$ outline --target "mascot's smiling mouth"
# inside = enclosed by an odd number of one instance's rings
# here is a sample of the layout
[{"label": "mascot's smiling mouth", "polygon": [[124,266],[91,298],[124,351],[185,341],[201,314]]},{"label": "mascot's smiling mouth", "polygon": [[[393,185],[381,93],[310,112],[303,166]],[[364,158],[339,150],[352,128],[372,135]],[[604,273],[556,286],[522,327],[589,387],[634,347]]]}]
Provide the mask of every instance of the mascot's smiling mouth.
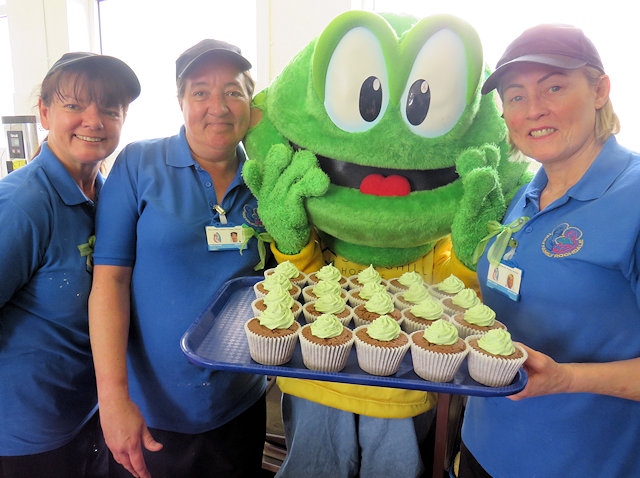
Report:
[{"label": "mascot's smiling mouth", "polygon": [[[450,184],[459,179],[455,166],[431,170],[408,170],[359,165],[330,158],[316,154],[317,159],[321,168],[329,177],[332,184],[353,189],[359,189],[362,193],[379,196],[406,196],[411,192],[431,190]],[[292,148],[296,151],[302,149],[292,143]]]}]

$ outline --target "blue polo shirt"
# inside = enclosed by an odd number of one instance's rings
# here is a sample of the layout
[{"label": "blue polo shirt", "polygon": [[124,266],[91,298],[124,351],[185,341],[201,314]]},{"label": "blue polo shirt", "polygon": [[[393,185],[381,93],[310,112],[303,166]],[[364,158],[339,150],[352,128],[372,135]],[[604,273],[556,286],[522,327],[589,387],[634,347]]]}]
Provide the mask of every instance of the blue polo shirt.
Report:
[{"label": "blue polo shirt", "polygon": [[[39,155],[25,166],[11,173],[0,181],[0,278],[0,456],[36,454],[58,448],[68,443],[97,409],[97,399],[88,332],[87,302],[93,277],[87,267],[87,257],[82,257],[77,246],[86,243],[94,231],[94,203],[86,197],[45,142]],[[103,178],[99,175],[96,181],[97,192],[101,187]]]},{"label": "blue polo shirt", "polygon": [[[547,182],[544,170],[540,170],[532,182],[521,190],[512,201],[503,222],[507,224],[524,215],[531,218],[513,237],[518,243],[509,264],[523,270],[519,301],[515,301],[486,286],[488,267],[486,253],[477,267],[484,301],[496,311],[498,320],[506,324],[513,338],[562,362],[607,362],[640,357],[640,241],[640,209],[637,205],[640,191],[640,156],[623,148],[611,137],[582,179],[563,196],[542,211],[538,211],[540,194]],[[549,395],[515,402],[505,398],[469,397],[463,424],[462,439],[487,472],[496,477],[579,477],[592,476],[625,477],[637,468],[640,445],[640,403],[592,393]]]},{"label": "blue polo shirt", "polygon": [[[180,350],[180,338],[205,308],[225,281],[235,277],[262,274],[253,270],[259,260],[256,238],[252,238],[241,255],[238,250],[208,251],[205,226],[222,226],[221,216],[215,211],[216,198],[211,177],[192,159],[183,126],[178,136],[129,144],[118,156],[103,188],[97,218],[97,237],[94,261],[99,264],[133,267],[131,290],[131,322],[128,351],[129,392],[150,427],[189,434],[199,433],[216,428],[231,420],[258,400],[266,386],[265,376],[213,370],[191,364]],[[227,225],[246,225],[260,231],[264,230],[257,216],[257,202],[240,176],[245,155],[239,145],[238,152],[241,162],[236,175],[220,205],[226,211]]]}]

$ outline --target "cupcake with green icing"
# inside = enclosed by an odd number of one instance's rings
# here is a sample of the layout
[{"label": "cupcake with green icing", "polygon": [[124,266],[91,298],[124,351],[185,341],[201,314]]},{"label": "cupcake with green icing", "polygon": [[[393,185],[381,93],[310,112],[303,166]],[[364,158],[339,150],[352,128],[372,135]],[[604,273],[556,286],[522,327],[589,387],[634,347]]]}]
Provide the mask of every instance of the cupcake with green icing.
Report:
[{"label": "cupcake with green icing", "polygon": [[464,288],[454,296],[441,299],[442,304],[447,314],[452,316],[458,313],[464,313],[470,308],[481,303],[481,301],[474,289],[468,288]]},{"label": "cupcake with green icing", "polygon": [[357,289],[363,287],[365,284],[373,282],[374,283],[382,284],[387,288],[387,281],[383,279],[378,271],[371,265],[354,275],[348,276],[349,289]]},{"label": "cupcake with green icing", "polygon": [[291,262],[287,260],[278,264],[276,267],[272,268],[266,269],[264,273],[265,278],[269,275],[275,273],[281,274],[286,277],[295,284],[301,288],[307,285],[307,275],[304,273],[298,270],[296,266]]},{"label": "cupcake with green icing", "polygon": [[442,281],[438,283],[434,284],[430,287],[430,292],[435,296],[440,299],[448,297],[452,297],[461,291],[466,287],[463,281],[454,275],[452,274]]},{"label": "cupcake with green icing", "polygon": [[409,289],[411,285],[417,284],[421,285],[425,285],[422,275],[415,271],[412,271],[404,273],[398,277],[388,280],[388,288],[390,292],[394,294],[405,291]]},{"label": "cupcake with green icing", "polygon": [[336,293],[323,295],[314,301],[306,302],[303,307],[303,314],[307,323],[312,323],[320,316],[323,314],[333,314],[341,321],[343,325],[348,325],[352,319],[353,309],[347,304],[346,299],[340,292],[334,292]]},{"label": "cupcake with green icing", "polygon": [[442,319],[449,321],[449,316],[445,313],[444,308],[440,301],[430,296],[409,308],[406,308],[401,311],[403,318],[401,326],[404,331],[410,334],[419,330],[423,330],[431,325],[436,321]]},{"label": "cupcake with green icing", "polygon": [[393,298],[386,290],[376,292],[363,304],[356,306],[353,310],[353,319],[356,327],[363,325],[369,324],[382,315],[387,315],[393,318],[399,323],[402,321],[402,315],[400,310],[396,309],[394,303]]},{"label": "cupcake with green icing", "polygon": [[264,279],[256,283],[253,287],[256,298],[264,297],[269,291],[275,287],[282,287],[289,292],[292,297],[297,300],[301,293],[301,288],[290,280],[283,272],[278,272],[274,271],[265,275]]},{"label": "cupcake with green icing", "polygon": [[510,333],[504,329],[494,329],[483,335],[474,335],[467,337],[465,341],[469,347],[468,364],[469,375],[479,383],[492,387],[503,387],[512,383],[519,369],[528,357],[525,349],[512,341]]},{"label": "cupcake with green icing", "polygon": [[340,295],[346,300],[348,300],[348,295],[346,290],[342,288],[338,282],[323,279],[307,286],[302,289],[302,295],[305,302],[315,301],[320,297],[324,295]]},{"label": "cupcake with green icing", "polygon": [[356,307],[365,303],[376,293],[381,292],[387,292],[387,289],[384,284],[376,282],[371,282],[364,284],[361,288],[353,289],[348,290],[348,301],[351,306]]},{"label": "cupcake with green icing", "polygon": [[248,342],[250,355],[253,360],[264,365],[280,365],[289,361],[292,357],[301,327],[295,319],[292,310],[286,304],[277,303],[268,307],[257,317],[253,317],[246,322],[244,327]]},{"label": "cupcake with green icing", "polygon": [[409,336],[400,328],[398,321],[388,315],[382,315],[370,323],[358,327],[354,330],[356,351],[358,363],[362,370],[372,375],[387,376],[395,374],[398,370],[405,355],[410,346]]},{"label": "cupcake with green icing", "polygon": [[423,284],[425,283],[414,283],[405,291],[399,292],[393,295],[396,307],[402,310],[406,308],[411,307],[429,298],[433,297],[430,293],[428,287]]},{"label": "cupcake with green icing", "polygon": [[341,271],[337,268],[331,263],[323,266],[317,271],[312,273],[307,276],[308,284],[311,285],[316,283],[322,280],[336,283],[342,288],[346,290],[348,287],[348,278],[342,275]]},{"label": "cupcake with green icing", "polygon": [[271,304],[283,304],[291,309],[296,320],[302,312],[302,305],[291,296],[287,289],[281,286],[276,287],[272,287],[265,296],[258,298],[252,301],[251,306],[254,316],[259,317]]},{"label": "cupcake with green icing", "polygon": [[339,372],[345,368],[354,340],[353,332],[342,324],[340,320],[333,314],[321,314],[315,321],[302,327],[299,336],[304,366],[310,369],[328,372]]},{"label": "cupcake with green icing", "polygon": [[471,335],[480,335],[494,329],[506,329],[506,326],[497,320],[495,312],[489,306],[479,303],[467,309],[464,313],[458,313],[452,316],[451,321],[456,327],[461,338],[465,338]]},{"label": "cupcake with green icing", "polygon": [[468,346],[459,336],[456,327],[446,319],[438,319],[426,329],[414,332],[410,336],[411,344],[410,348],[411,352],[413,367],[416,374],[423,379],[435,382],[448,382],[453,380],[456,373],[468,353]]}]

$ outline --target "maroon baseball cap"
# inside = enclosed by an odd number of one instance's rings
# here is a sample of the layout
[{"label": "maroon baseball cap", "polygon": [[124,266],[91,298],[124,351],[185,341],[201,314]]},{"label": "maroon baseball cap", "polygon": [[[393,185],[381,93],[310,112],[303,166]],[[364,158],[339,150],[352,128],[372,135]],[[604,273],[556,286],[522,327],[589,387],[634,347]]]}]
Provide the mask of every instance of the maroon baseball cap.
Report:
[{"label": "maroon baseball cap", "polygon": [[215,56],[227,58],[235,62],[242,72],[251,69],[252,65],[242,54],[240,48],[236,46],[223,41],[212,39],[204,39],[181,54],[176,61],[176,80],[184,76],[187,71],[204,57]]},{"label": "maroon baseball cap", "polygon": [[542,24],[526,30],[509,45],[497,64],[495,70],[486,80],[480,92],[485,95],[497,87],[502,77],[511,65],[522,63],[537,63],[567,69],[576,69],[586,65],[594,67],[604,73],[604,69],[599,55],[594,45],[585,35],[582,30],[570,25],[556,24]]}]

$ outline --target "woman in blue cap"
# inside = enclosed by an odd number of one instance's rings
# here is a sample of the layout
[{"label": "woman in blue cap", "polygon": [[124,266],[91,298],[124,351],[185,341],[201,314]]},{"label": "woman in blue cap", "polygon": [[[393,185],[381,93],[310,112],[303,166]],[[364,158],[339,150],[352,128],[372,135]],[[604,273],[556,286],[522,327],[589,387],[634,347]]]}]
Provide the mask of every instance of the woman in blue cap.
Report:
[{"label": "woman in blue cap", "polygon": [[134,72],[120,59],[91,53],[78,52],[64,54],[51,68],[43,80],[38,103],[41,124],[49,132],[37,155],[25,166],[12,172],[0,182],[0,278],[0,433],[0,478],[74,478],[106,476],[107,453],[99,427],[96,386],[89,339],[87,305],[92,279],[91,253],[93,242],[95,208],[104,179],[99,171],[103,162],[117,147],[128,106],[140,94],[140,85]]},{"label": "woman in blue cap", "polygon": [[[512,200],[503,221],[505,225],[521,218],[526,224],[512,235],[508,251],[486,251],[477,267],[484,300],[508,328],[514,339],[528,345],[528,384],[522,392],[507,398],[470,397],[465,411],[459,477],[629,477],[638,472],[640,443],[640,210],[635,206],[640,188],[640,155],[619,146],[615,138],[620,126],[609,99],[610,84],[597,50],[580,29],[565,25],[542,25],[529,29],[511,43],[482,88],[484,94],[496,89],[503,103],[504,118],[514,150],[534,159],[542,165],[531,183],[521,189]],[[515,273],[519,278],[508,294],[491,276],[495,266]]]}]

